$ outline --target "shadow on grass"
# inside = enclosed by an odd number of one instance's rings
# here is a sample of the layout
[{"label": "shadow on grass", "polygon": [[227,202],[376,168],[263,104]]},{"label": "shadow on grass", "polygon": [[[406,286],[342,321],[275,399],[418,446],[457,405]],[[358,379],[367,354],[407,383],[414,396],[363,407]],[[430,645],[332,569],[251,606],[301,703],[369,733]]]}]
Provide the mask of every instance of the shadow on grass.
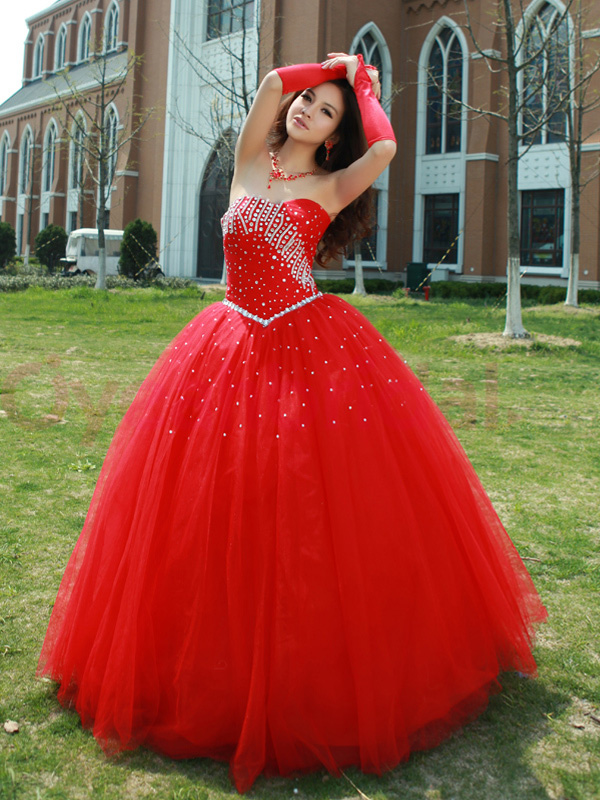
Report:
[{"label": "shadow on grass", "polygon": [[[246,797],[274,800],[293,797],[335,800],[359,795],[359,790],[370,798],[401,798],[407,800],[547,800],[551,797],[532,771],[532,749],[551,732],[550,717],[558,715],[569,706],[569,693],[550,690],[541,680],[523,679],[509,673],[503,678],[504,691],[493,697],[487,709],[481,716],[434,749],[413,754],[409,760],[381,776],[365,774],[356,768],[345,769],[346,777],[335,777],[323,771],[288,777],[259,777]],[[116,762],[125,772],[142,770],[164,777],[172,787],[167,797],[177,800],[203,800],[208,797],[237,795],[228,777],[228,765],[205,759],[174,761],[145,750],[120,755]]]}]

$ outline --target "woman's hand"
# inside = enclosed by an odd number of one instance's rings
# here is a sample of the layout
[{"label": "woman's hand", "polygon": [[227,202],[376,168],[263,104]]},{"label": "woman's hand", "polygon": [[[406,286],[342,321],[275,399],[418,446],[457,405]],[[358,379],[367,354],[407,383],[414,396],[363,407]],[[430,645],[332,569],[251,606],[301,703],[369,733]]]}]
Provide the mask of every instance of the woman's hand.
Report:
[{"label": "woman's hand", "polygon": [[[326,69],[343,64],[346,68],[346,77],[351,86],[354,86],[354,77],[359,63],[356,55],[350,55],[343,53],[328,53],[328,58],[321,65]],[[373,91],[378,100],[381,96],[381,87],[378,70],[370,65],[365,65],[368,74],[371,80]]]}]

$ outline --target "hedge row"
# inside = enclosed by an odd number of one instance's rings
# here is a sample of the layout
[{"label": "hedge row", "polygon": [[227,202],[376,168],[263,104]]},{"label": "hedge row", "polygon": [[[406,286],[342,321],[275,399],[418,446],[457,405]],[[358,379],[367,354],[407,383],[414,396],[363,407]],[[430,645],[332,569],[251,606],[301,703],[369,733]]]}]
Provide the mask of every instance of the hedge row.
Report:
[{"label": "hedge row", "polygon": [[[57,275],[46,275],[25,274],[21,275],[0,275],[0,292],[9,292],[22,291],[32,287],[36,287],[53,290],[67,289],[77,287],[95,287],[96,278],[92,276],[82,275],[71,277],[64,277]],[[138,281],[120,276],[106,276],[106,283],[107,289],[120,288],[137,288],[141,286],[152,286],[167,289],[182,289],[192,287],[199,287],[198,283],[192,280],[176,277],[158,277],[152,280],[144,281]]]},{"label": "hedge row", "polygon": [[[354,278],[344,278],[342,279],[317,279],[316,283],[320,291],[332,294],[349,294],[353,292],[355,284]],[[364,283],[367,293],[380,294],[391,294],[399,287],[403,286],[402,281],[392,281],[387,279],[373,278],[364,279]]]},{"label": "hedge row", "polygon": [[[506,284],[498,282],[477,282],[442,281],[431,283],[430,297],[438,299],[483,299],[490,300],[504,298],[506,291]],[[521,299],[549,305],[564,302],[566,295],[566,287],[521,284]],[[580,303],[600,304],[600,290],[586,289],[580,289],[578,293],[578,299]],[[394,296],[404,296],[404,289],[394,291]]]}]

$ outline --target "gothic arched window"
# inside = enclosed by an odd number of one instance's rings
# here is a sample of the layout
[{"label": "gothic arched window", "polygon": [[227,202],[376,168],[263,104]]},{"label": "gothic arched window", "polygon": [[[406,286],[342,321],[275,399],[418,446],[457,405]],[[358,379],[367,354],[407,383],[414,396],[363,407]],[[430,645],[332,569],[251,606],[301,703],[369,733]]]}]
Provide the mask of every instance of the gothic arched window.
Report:
[{"label": "gothic arched window", "polygon": [[109,9],[106,17],[105,28],[105,51],[106,53],[117,50],[119,22],[119,9],[116,3],[113,3]]},{"label": "gothic arched window", "polygon": [[69,159],[69,189],[72,189],[81,191],[84,177],[84,142],[86,134],[85,123],[82,115],[79,115],[74,121],[70,137],[71,141]]},{"label": "gothic arched window", "polygon": [[4,195],[7,187],[8,171],[8,156],[10,148],[10,140],[7,132],[5,132],[0,141],[0,196]]},{"label": "gothic arched window", "polygon": [[107,156],[107,188],[109,193],[114,177],[116,168],[118,150],[118,116],[114,106],[111,105],[107,113],[105,123],[105,144]]},{"label": "gothic arched window", "polygon": [[[373,190],[374,209],[372,224],[373,232],[369,237],[361,241],[360,246],[363,262],[368,266],[379,266],[386,262],[387,239],[388,193],[389,178],[387,169],[374,183]],[[362,55],[365,63],[374,66],[379,70],[382,93],[381,103],[389,114],[389,100],[391,93],[391,62],[387,46],[381,33],[375,24],[369,23],[358,32],[351,46],[350,52]],[[350,263],[354,260],[354,254],[350,253],[347,258]]]},{"label": "gothic arched window", "polygon": [[83,62],[89,60],[90,54],[91,28],[91,19],[87,12],[82,21],[80,26],[78,46],[78,62]]},{"label": "gothic arched window", "polygon": [[42,172],[42,192],[51,192],[54,181],[55,171],[56,150],[57,130],[56,123],[52,120],[47,128],[44,144]]},{"label": "gothic arched window", "polygon": [[42,77],[44,53],[44,38],[42,34],[40,34],[37,40],[34,52],[33,65],[32,78],[37,79]]},{"label": "gothic arched window", "polygon": [[523,85],[523,98],[522,130],[525,144],[547,144],[564,141],[566,129],[566,111],[564,104],[569,92],[570,85],[569,68],[570,63],[569,44],[569,28],[567,16],[550,3],[546,1],[528,23],[524,36],[523,58],[528,62],[522,73]]},{"label": "gothic arched window", "polygon": [[65,25],[62,25],[57,36],[55,47],[55,70],[59,71],[64,68],[66,59],[67,29]]},{"label": "gothic arched window", "polygon": [[426,154],[440,154],[461,151],[463,71],[463,54],[461,45],[456,32],[449,27],[443,27],[434,39],[429,56],[427,69]]},{"label": "gothic arched window", "polygon": [[19,194],[27,194],[29,189],[32,176],[31,175],[33,144],[33,136],[30,128],[27,128],[21,142],[20,155],[19,178]]},{"label": "gothic arched window", "polygon": [[227,209],[230,185],[233,174],[235,139],[233,132],[229,131],[222,135],[209,156],[202,181],[200,195],[197,276],[218,279],[222,277],[223,260],[221,218]]}]

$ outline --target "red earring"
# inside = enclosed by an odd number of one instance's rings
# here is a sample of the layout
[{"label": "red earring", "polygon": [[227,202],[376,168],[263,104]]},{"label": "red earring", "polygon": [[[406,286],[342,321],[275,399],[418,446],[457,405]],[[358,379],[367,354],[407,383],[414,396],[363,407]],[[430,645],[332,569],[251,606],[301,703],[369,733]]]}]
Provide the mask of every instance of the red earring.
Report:
[{"label": "red earring", "polygon": [[324,144],[326,151],[326,157],[325,161],[328,161],[330,156],[331,151],[333,147],[333,143],[329,140],[325,140]]}]

